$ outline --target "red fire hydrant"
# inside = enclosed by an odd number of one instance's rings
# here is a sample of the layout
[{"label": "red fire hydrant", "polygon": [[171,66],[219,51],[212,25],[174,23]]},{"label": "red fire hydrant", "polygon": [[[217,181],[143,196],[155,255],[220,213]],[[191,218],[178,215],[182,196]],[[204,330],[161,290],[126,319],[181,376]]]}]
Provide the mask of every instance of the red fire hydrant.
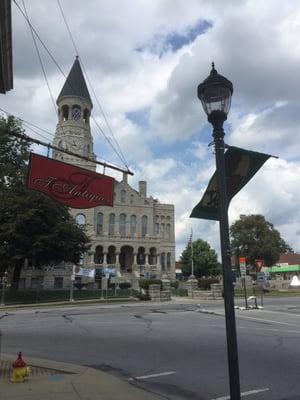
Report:
[{"label": "red fire hydrant", "polygon": [[22,352],[19,352],[17,360],[13,363],[12,367],[13,367],[12,373],[11,382],[15,383],[24,382],[25,378],[28,377],[31,371],[30,367],[27,367],[25,362],[22,357]]}]

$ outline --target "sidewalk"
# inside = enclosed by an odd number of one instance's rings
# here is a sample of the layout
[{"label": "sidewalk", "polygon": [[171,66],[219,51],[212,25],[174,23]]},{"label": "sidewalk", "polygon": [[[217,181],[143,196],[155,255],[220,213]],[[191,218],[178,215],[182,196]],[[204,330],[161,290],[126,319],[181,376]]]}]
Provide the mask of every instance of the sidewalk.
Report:
[{"label": "sidewalk", "polygon": [[[32,368],[32,374],[24,383],[10,383],[7,373],[3,378],[4,371],[0,372],[0,386],[1,400],[19,400],[23,399],[28,400],[74,400],[78,399],[85,400],[162,400],[161,396],[149,393],[125,381],[101,371],[86,367],[77,365],[62,363],[46,360],[24,357],[24,361]],[[2,366],[4,363],[11,365],[17,357],[9,355],[1,355]]]}]

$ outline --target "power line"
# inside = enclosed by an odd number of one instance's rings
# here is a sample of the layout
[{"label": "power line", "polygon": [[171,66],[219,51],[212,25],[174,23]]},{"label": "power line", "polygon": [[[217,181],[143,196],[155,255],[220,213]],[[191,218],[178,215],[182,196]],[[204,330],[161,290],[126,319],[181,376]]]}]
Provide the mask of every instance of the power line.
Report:
[{"label": "power line", "polygon": [[[123,153],[108,122],[107,118],[98,98],[91,83],[88,75],[85,68],[84,64],[80,55],[73,36],[66,18],[62,7],[60,3],[60,0],[57,0],[58,5],[68,32],[76,54],[79,58],[85,75],[94,96],[101,112],[103,116],[105,122],[111,134],[118,149],[119,154],[117,153],[127,168],[128,168],[127,163],[127,162]],[[111,146],[114,148],[109,138],[107,138],[101,127],[100,127],[98,123],[92,115],[92,117],[95,123]]]},{"label": "power line", "polygon": [[[32,38],[37,54],[41,68],[43,72],[44,78],[46,82],[50,96],[52,103],[54,107],[55,113],[57,116],[57,110],[53,94],[50,87],[49,82],[47,78],[46,72],[42,61],[38,46],[37,45],[35,37],[32,29],[32,25],[30,23],[29,25]],[[24,10],[28,21],[29,21],[29,19],[27,11],[24,0],[22,0]]]},{"label": "power line", "polygon": [[125,170],[122,168],[93,159],[92,158],[83,156],[73,152],[69,150],[63,149],[61,148],[48,143],[43,142],[37,139],[32,138],[27,135],[15,132],[5,131],[3,132],[10,135],[11,135],[29,142],[35,143],[60,152],[63,153],[74,156],[74,157],[100,165],[105,166],[103,167],[123,172],[127,173],[125,174],[133,175],[133,173],[129,170]]},{"label": "power line", "polygon": [[[72,87],[71,83],[64,72],[55,59],[48,48],[39,35],[19,5],[16,0],[13,0],[13,1],[27,22],[38,39],[44,48],[51,59],[59,70],[66,80],[70,85]],[[105,133],[94,118],[92,117],[98,127],[103,135],[116,153],[120,159],[125,165],[127,169],[128,171],[129,169],[127,165],[122,158],[121,158],[119,153],[105,134]]]},{"label": "power line", "polygon": [[[41,131],[46,133],[46,134],[54,137],[54,134],[51,132],[47,131],[47,130],[36,125],[21,118],[16,115],[15,116],[16,118],[24,124],[32,126],[37,129],[39,129]],[[14,115],[12,114],[0,107],[0,111],[1,111],[5,114],[9,116],[10,115]],[[41,133],[35,132],[39,135],[43,137],[43,135]],[[33,130],[32,128],[29,129]]]},{"label": "power line", "polygon": [[[14,115],[18,120],[22,122],[23,126],[24,125],[33,132],[47,140],[49,140],[49,138],[40,133],[34,129],[31,127],[33,127],[40,130],[51,136],[51,140],[50,138],[51,141],[55,135],[51,132],[34,124],[27,121],[15,115]],[[0,107],[0,111],[1,111],[8,116],[12,115],[14,114],[12,114]],[[109,165],[110,163],[105,158],[101,157],[102,161],[104,164]],[[78,146],[79,149],[85,148],[83,144],[82,146]],[[99,158],[101,158],[100,157],[96,157]]]}]

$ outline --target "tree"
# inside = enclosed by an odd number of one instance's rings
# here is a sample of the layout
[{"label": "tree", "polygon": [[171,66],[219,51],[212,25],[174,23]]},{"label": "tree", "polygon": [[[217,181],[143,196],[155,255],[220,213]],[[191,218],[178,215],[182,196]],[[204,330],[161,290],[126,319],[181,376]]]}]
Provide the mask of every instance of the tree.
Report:
[{"label": "tree", "polygon": [[25,184],[30,147],[26,140],[14,138],[9,132],[17,131],[22,134],[23,130],[21,125],[14,117],[10,117],[6,120],[0,117],[0,260],[0,273],[10,266],[14,267],[13,283],[18,282],[22,267],[26,258],[34,259],[35,265],[39,266],[58,263],[63,261],[76,263],[89,248],[89,240],[83,228],[79,226],[68,212],[68,208],[37,192],[27,189]]},{"label": "tree", "polygon": [[230,228],[231,240],[231,247],[234,254],[238,257],[246,257],[248,263],[255,267],[255,260],[260,259],[264,260],[264,265],[269,266],[274,265],[278,259],[281,253],[286,253],[293,252],[292,248],[281,238],[279,231],[277,231],[271,223],[265,220],[264,216],[258,214],[256,215],[240,215],[240,219],[233,223]]},{"label": "tree", "polygon": [[[194,273],[196,277],[211,275],[216,275],[219,271],[219,264],[217,258],[217,253],[210,246],[206,241],[199,239],[192,243],[193,249]],[[187,276],[191,276],[191,246],[187,245],[180,258],[183,266],[182,271],[183,275]]]}]

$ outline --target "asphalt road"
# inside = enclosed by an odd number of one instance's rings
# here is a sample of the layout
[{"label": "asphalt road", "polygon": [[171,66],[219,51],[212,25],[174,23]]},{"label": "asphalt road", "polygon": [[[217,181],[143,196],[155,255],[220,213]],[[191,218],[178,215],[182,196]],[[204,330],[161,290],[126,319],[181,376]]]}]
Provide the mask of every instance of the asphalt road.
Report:
[{"label": "asphalt road", "polygon": [[[174,400],[185,399],[210,400],[214,399],[225,400],[229,398],[225,327],[222,302],[204,303],[200,305],[195,302],[191,304],[161,304],[98,306],[90,306],[58,309],[9,311],[0,313],[0,327],[2,334],[2,352],[16,354],[21,349],[25,355],[87,365],[107,371],[148,390],[161,394],[163,398]],[[236,311],[242,397],[251,400],[300,400],[300,390],[299,367],[300,361],[300,298],[267,299],[263,310]]]}]

